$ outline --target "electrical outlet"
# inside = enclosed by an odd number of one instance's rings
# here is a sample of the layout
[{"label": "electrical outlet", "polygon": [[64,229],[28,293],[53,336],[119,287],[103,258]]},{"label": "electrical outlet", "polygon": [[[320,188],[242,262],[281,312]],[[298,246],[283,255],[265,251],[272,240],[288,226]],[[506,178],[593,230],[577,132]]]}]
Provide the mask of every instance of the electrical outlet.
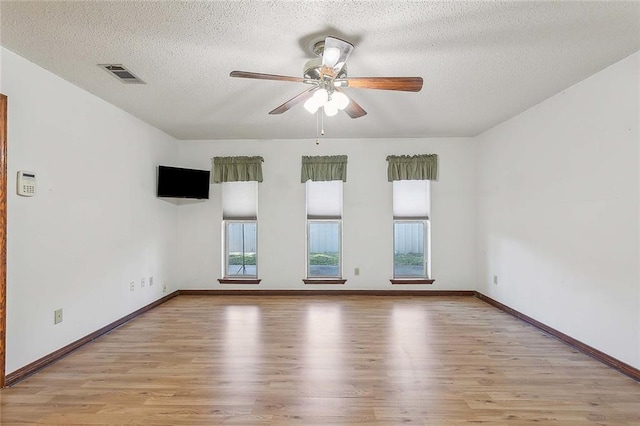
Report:
[{"label": "electrical outlet", "polygon": [[153,276],[150,276],[149,279],[149,286],[153,286]]},{"label": "electrical outlet", "polygon": [[143,278],[145,277],[141,278],[141,287],[144,287],[145,285],[145,278]]},{"label": "electrical outlet", "polygon": [[360,274],[360,268],[356,267],[354,270],[354,274],[355,276],[359,276]]},{"label": "electrical outlet", "polygon": [[54,311],[54,324],[57,324],[62,322],[63,320],[63,310],[61,309],[59,309]]},{"label": "electrical outlet", "polygon": [[167,285],[165,285],[167,284],[163,285],[163,293],[166,293],[167,291]]},{"label": "electrical outlet", "polygon": [[135,289],[135,281],[130,281],[130,291],[134,291]]},{"label": "electrical outlet", "polygon": [[495,275],[493,277],[493,282],[496,286],[498,283],[498,277],[499,276]]}]

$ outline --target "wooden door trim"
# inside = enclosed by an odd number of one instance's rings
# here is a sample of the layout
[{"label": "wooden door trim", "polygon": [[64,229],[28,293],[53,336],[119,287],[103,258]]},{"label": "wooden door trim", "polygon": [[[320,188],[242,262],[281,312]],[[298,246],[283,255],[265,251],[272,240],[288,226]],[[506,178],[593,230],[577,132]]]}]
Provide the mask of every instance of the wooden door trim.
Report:
[{"label": "wooden door trim", "polygon": [[5,387],[6,349],[6,278],[7,216],[7,96],[0,93],[0,388]]}]

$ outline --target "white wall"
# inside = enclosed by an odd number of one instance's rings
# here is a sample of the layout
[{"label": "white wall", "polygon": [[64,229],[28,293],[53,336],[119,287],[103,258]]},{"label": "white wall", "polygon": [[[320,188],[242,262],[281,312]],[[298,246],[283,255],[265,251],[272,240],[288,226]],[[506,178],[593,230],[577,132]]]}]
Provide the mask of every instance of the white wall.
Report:
[{"label": "white wall", "polygon": [[[3,48],[0,92],[8,95],[8,249],[7,294],[7,373],[11,372],[124,316],[162,296],[162,284],[169,284],[168,293],[176,288],[173,267],[176,238],[177,206],[154,198],[156,164],[170,161],[177,153],[174,139],[126,113],[61,79]],[[36,197],[24,198],[16,195],[16,174],[19,169],[36,172],[38,188]],[[155,286],[140,288],[140,278],[154,276]],[[54,326],[54,310],[63,308],[64,321]],[[130,292],[129,283],[136,279],[136,291]]]},{"label": "white wall", "polygon": [[[9,96],[9,138],[7,324],[7,369],[9,373],[161,297],[164,283],[170,292],[176,289],[372,289],[477,290],[640,369],[640,182],[638,53],[475,138],[322,140],[318,147],[313,140],[229,141],[175,141],[167,135],[4,49],[0,53],[0,91]],[[155,168],[157,163],[209,169],[211,156],[263,155],[264,182],[259,185],[259,245],[261,286],[221,285],[221,190],[212,184],[211,200],[177,205],[155,198]],[[391,185],[386,179],[387,154],[437,153],[440,157],[440,178],[432,184],[432,233],[434,286],[391,286],[392,256]],[[348,154],[348,180],[344,188],[344,286],[311,286],[301,283],[305,273],[305,186],[300,183],[300,156]],[[15,195],[16,171],[24,169],[38,174],[38,194],[30,199]],[[53,326],[53,310],[64,308],[64,323]],[[154,276],[155,286],[140,288],[140,278]],[[136,281],[136,291],[129,292],[129,281]]]},{"label": "white wall", "polygon": [[[477,290],[513,308],[635,367],[640,368],[639,193],[639,52],[478,136],[478,225]],[[493,275],[498,275],[498,285],[493,284]]]},{"label": "white wall", "polygon": [[[211,185],[211,200],[179,206],[179,230],[181,289],[255,289],[354,290],[358,289],[389,290],[469,290],[474,288],[475,224],[474,213],[475,167],[473,138],[434,138],[397,140],[377,139],[322,140],[317,147],[315,140],[215,141],[191,141],[179,143],[179,160],[176,165],[207,169],[211,167],[210,159],[215,156],[259,155],[264,157],[263,170],[264,182],[259,185],[258,241],[260,286],[218,284],[217,279],[222,277],[221,258],[221,190],[219,185]],[[439,180],[432,183],[432,273],[437,282],[428,286],[407,286],[391,285],[393,253],[391,183],[387,182],[387,155],[433,153],[439,154]],[[344,186],[343,247],[343,277],[348,280],[344,286],[306,285],[301,281],[305,276],[305,185],[300,182],[301,155],[333,155],[348,154],[347,181]],[[353,275],[355,267],[360,268],[360,276]]]}]

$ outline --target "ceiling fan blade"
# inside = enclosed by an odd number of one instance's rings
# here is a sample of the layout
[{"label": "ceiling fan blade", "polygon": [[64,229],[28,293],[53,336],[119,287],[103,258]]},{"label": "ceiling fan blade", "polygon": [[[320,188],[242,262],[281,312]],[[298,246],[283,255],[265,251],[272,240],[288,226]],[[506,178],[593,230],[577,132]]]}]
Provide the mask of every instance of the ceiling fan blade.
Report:
[{"label": "ceiling fan blade", "polygon": [[[346,113],[353,119],[361,117],[368,113],[354,100],[349,95],[349,104],[345,107],[344,112]],[[335,91],[342,93],[346,95],[346,93],[340,88],[336,86]]]},{"label": "ceiling fan blade", "polygon": [[268,113],[272,115],[277,114],[281,114],[287,111],[296,105],[307,100],[308,99],[313,96],[314,92],[319,88],[315,86],[305,91],[300,93]]},{"label": "ceiling fan blade", "polygon": [[230,74],[231,77],[267,80],[285,81],[298,82],[305,82],[304,78],[295,77],[270,74],[259,73],[242,71],[232,71]]},{"label": "ceiling fan blade", "polygon": [[[422,89],[423,83],[423,79],[420,77],[357,77],[353,78],[347,78],[343,80],[346,82],[346,87],[353,88],[388,90],[418,92]],[[341,83],[342,81],[335,80],[337,83]]]},{"label": "ceiling fan blade", "polygon": [[324,44],[324,48],[322,56],[322,73],[335,78],[340,72],[353,49],[353,45],[350,43],[340,39],[332,37],[327,37]]}]

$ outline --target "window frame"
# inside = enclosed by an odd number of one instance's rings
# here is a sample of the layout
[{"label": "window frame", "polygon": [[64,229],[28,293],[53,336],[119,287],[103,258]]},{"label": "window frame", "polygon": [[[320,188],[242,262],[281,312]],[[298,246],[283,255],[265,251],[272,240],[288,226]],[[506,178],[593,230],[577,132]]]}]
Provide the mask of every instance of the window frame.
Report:
[{"label": "window frame", "polygon": [[[306,228],[305,237],[306,241],[305,258],[305,276],[308,278],[303,278],[304,284],[343,284],[347,281],[343,277],[343,219],[344,197],[344,181],[338,179],[329,181],[320,181],[306,180],[305,185],[306,199],[305,203],[306,209]],[[310,266],[311,255],[310,257],[311,249],[310,228],[312,223],[336,223],[338,226],[338,275],[310,275],[311,265]],[[316,203],[318,194],[312,193],[315,184],[320,184],[320,187],[329,182],[333,182],[339,186],[339,198],[333,201],[339,201],[339,209],[332,209],[329,204],[322,205]],[[315,201],[310,204],[310,199]],[[314,207],[310,211],[310,205]],[[325,192],[324,196],[329,195]]]},{"label": "window frame", "polygon": [[[244,280],[258,280],[259,264],[259,260],[258,249],[259,245],[258,236],[258,223],[257,219],[227,219],[223,221],[224,227],[224,245],[223,249],[224,251],[223,266],[224,276],[223,280],[231,281]],[[251,275],[245,274],[241,275],[229,273],[229,224],[239,224],[237,223],[248,224],[255,224],[256,232],[255,238],[256,242],[255,257],[255,275]]]},{"label": "window frame", "polygon": [[[420,218],[408,219],[393,219],[393,239],[392,262],[392,272],[393,280],[431,280],[431,239],[430,220],[427,218]],[[419,223],[423,225],[423,265],[424,275],[396,275],[396,265],[395,261],[396,249],[396,224],[402,224],[405,223]]]},{"label": "window frame", "polygon": [[[222,233],[220,262],[222,278],[217,279],[220,284],[258,284],[262,281],[258,277],[259,272],[258,257],[259,246],[258,237],[258,206],[259,182],[251,180],[249,181],[236,181],[222,182],[222,210],[221,233]],[[255,250],[255,275],[245,275],[230,274],[229,255],[229,225],[234,223],[255,224],[255,241],[256,245]],[[251,185],[255,187],[254,191],[248,192],[243,188],[238,191],[233,190],[236,184]],[[242,195],[250,195],[253,200],[254,205],[249,209],[245,209],[251,204],[242,203]],[[231,204],[227,205],[230,201],[226,198],[232,199]],[[237,206],[243,207],[238,211]]]},{"label": "window frame", "polygon": [[[343,264],[342,258],[343,250],[342,243],[343,245],[342,234],[342,219],[311,219],[307,218],[306,227],[306,271],[306,280],[342,280]],[[338,226],[338,275],[310,275],[311,245],[310,228],[312,223],[336,223]]]},{"label": "window frame", "polygon": [[[431,192],[432,194],[431,181],[428,179],[401,179],[392,181],[392,208],[393,212],[392,221],[392,251],[391,273],[392,277],[389,281],[393,284],[432,284],[436,281],[432,278],[431,216]],[[424,275],[420,276],[412,275],[408,275],[396,276],[396,223],[423,223],[423,267]],[[405,195],[401,197],[396,197],[396,185],[405,181],[419,181],[425,183],[426,194],[425,205],[415,204],[415,200],[411,190],[407,192],[411,187],[406,188],[398,187]],[[406,205],[402,205],[408,200],[414,200],[413,208],[406,209]],[[396,202],[402,203],[397,210]]]}]

